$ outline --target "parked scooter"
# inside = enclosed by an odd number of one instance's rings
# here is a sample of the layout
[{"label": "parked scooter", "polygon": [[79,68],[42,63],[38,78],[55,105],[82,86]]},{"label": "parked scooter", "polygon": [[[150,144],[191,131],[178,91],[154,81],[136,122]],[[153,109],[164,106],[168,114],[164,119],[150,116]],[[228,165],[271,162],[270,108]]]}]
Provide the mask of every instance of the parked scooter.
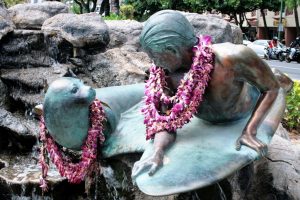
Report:
[{"label": "parked scooter", "polygon": [[[299,49],[291,48],[287,48],[286,53],[286,54],[285,58],[286,62],[290,63],[292,61],[298,61],[296,62],[300,63],[300,51]],[[293,56],[292,53],[291,55],[292,51],[294,51]]]},{"label": "parked scooter", "polygon": [[267,60],[273,59],[277,60],[282,61],[285,59],[285,50],[283,48],[279,47],[272,48],[266,47],[265,50],[264,58]]}]

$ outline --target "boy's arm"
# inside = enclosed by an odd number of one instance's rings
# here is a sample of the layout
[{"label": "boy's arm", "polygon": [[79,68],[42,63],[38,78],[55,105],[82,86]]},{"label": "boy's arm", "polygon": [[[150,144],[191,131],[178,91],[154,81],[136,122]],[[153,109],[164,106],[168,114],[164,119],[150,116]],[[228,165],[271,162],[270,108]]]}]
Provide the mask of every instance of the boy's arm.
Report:
[{"label": "boy's arm", "polygon": [[247,82],[256,87],[260,90],[261,94],[252,114],[250,118],[245,127],[241,136],[237,141],[237,150],[240,150],[241,145],[245,145],[255,150],[263,156],[266,152],[266,145],[256,138],[257,130],[259,126],[264,119],[271,108],[274,102],[278,95],[279,88],[280,88],[275,76],[267,64],[254,53],[250,48],[240,45],[236,45],[236,49],[238,53],[228,58],[231,60],[230,63],[233,64],[233,68],[236,74],[237,79]]}]

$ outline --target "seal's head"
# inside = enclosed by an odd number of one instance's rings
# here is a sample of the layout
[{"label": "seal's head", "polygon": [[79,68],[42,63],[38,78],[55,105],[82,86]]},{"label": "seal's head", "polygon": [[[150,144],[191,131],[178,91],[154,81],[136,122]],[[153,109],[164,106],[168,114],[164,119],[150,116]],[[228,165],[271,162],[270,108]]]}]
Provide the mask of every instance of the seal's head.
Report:
[{"label": "seal's head", "polygon": [[65,77],[57,80],[52,83],[49,87],[45,96],[43,107],[44,111],[44,115],[46,126],[49,132],[53,137],[56,141],[56,142],[65,147],[70,148],[75,150],[79,150],[83,143],[87,135],[88,130],[89,126],[89,107],[95,98],[96,93],[95,90],[88,86],[86,86],[78,79]]}]

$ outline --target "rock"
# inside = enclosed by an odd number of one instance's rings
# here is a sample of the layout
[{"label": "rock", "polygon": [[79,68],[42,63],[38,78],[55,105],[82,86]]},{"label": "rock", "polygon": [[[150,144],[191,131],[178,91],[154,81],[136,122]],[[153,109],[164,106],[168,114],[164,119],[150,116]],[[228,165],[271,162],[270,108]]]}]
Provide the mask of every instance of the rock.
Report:
[{"label": "rock", "polygon": [[104,49],[108,44],[110,40],[109,37],[108,27],[98,14],[94,13],[90,13],[84,14],[79,15],[73,14],[60,14],[53,17],[45,21],[42,27],[42,29],[46,34],[51,35],[56,35],[66,40],[74,46],[72,47],[81,48],[93,48]]},{"label": "rock", "polygon": [[13,6],[9,8],[10,14],[14,23],[18,29],[40,29],[45,20],[46,20],[60,13],[68,13],[68,6],[60,2],[54,1],[46,1],[41,3],[27,4],[20,4]]},{"label": "rock", "polygon": [[31,91],[41,92],[45,85],[45,81],[49,84],[56,79],[61,77],[65,75],[69,66],[67,65],[60,65],[56,67],[60,69],[60,73],[57,73],[55,68],[32,68],[20,70],[18,69],[3,69],[2,72],[1,77],[4,82],[8,85],[8,87],[18,87],[24,88],[24,91]]},{"label": "rock", "polygon": [[0,68],[19,68],[42,67],[49,67],[54,65],[58,63],[66,63],[68,59],[72,56],[73,52],[73,48],[71,44],[61,38],[49,37],[45,37],[43,32],[40,30],[14,30],[10,37],[6,37],[1,41],[2,45],[0,47]]},{"label": "rock", "polygon": [[20,120],[20,118],[15,116],[10,112],[2,108],[0,108],[0,131],[1,129],[0,140],[1,140],[0,149],[9,149],[13,151],[31,151],[33,146],[36,142],[36,128],[31,124],[30,128],[27,128],[26,123],[27,125],[26,120]]},{"label": "rock", "polygon": [[[242,44],[242,32],[239,27],[226,21],[222,19],[218,16],[212,15],[202,15],[194,13],[181,12],[186,16],[188,20],[193,26],[195,30],[196,35],[205,34],[212,35],[214,43],[228,42],[232,42],[236,44]],[[110,36],[111,40],[107,48],[114,48],[118,47],[132,51],[139,51],[140,49],[139,38],[143,25],[142,23],[132,20],[105,20],[109,28]]]},{"label": "rock", "polygon": [[6,85],[9,91],[9,95],[11,99],[20,104],[28,109],[32,109],[35,105],[43,103],[43,98],[44,94],[43,91],[45,86],[50,83],[56,79],[65,76],[67,73],[67,69],[71,66],[63,65],[58,65],[60,66],[49,68],[31,68],[24,70],[14,69],[10,69],[2,70],[1,78]]},{"label": "rock", "polygon": [[9,12],[4,7],[0,6],[0,41],[7,33],[12,32],[15,28],[15,26],[9,16]]},{"label": "rock", "polygon": [[4,1],[2,0],[0,0],[0,8],[2,8],[6,5],[4,5]]},{"label": "rock", "polygon": [[[38,162],[38,154],[34,155],[35,154],[15,155],[14,156],[7,154],[1,153],[0,156],[1,160],[2,160],[8,164],[4,168],[0,169],[0,199],[49,199],[49,192],[45,193],[46,198],[43,197],[41,189],[39,187],[39,183],[41,172],[41,168]],[[58,195],[62,195],[61,192],[70,190],[70,186],[65,179],[61,177],[57,171],[51,165],[48,175],[48,184],[51,196],[57,198]],[[68,195],[76,194],[78,191],[75,186],[72,193],[70,191]],[[60,188],[64,186],[64,189]],[[84,192],[81,189],[80,192]]]},{"label": "rock", "polygon": [[45,44],[43,32],[39,30],[14,30],[12,34],[1,41],[0,50],[0,68],[21,68],[26,67],[24,68],[33,67],[48,67],[52,65],[53,61],[48,52],[46,44]]},{"label": "rock", "polygon": [[231,28],[231,25],[226,21],[218,17],[211,15],[202,15],[194,13],[188,13],[182,12],[187,18],[190,23],[192,24],[195,29],[196,36],[201,34],[204,35],[211,35],[213,39],[213,43],[232,42],[233,42],[233,36]]},{"label": "rock", "polygon": [[45,51],[46,45],[45,47],[44,40],[44,36],[42,31],[38,30],[14,30],[10,37],[2,41],[2,44],[0,48],[1,53],[6,55],[19,54],[31,53],[32,50],[41,50]]},{"label": "rock", "polygon": [[239,26],[236,25],[232,23],[229,23],[231,27],[233,39],[233,43],[236,44],[243,44],[243,35],[242,31]]},{"label": "rock", "polygon": [[255,199],[259,198],[262,199],[278,199],[293,200],[300,199],[300,148],[293,144],[289,141],[279,136],[275,135],[272,140],[269,150],[268,154],[265,159],[261,159],[261,160],[255,163],[255,173],[253,179],[253,187],[251,192],[251,196]]},{"label": "rock", "polygon": [[151,61],[145,53],[141,52],[132,52],[122,49],[118,48],[114,48],[109,50],[104,53],[98,54],[90,58],[91,62],[88,64],[89,68],[85,68],[85,72],[90,75],[96,87],[103,87],[120,85],[129,84],[139,83],[144,81],[145,77],[145,72],[151,65]]},{"label": "rock", "polygon": [[0,78],[0,107],[3,106],[6,101],[7,95],[7,89],[5,85]]},{"label": "rock", "polygon": [[245,199],[252,200],[260,199],[265,200],[277,199],[292,200],[300,199],[300,190],[299,192],[300,184],[300,147],[291,143],[288,137],[286,130],[280,125],[275,134],[268,148],[268,155],[260,160],[256,161],[237,172],[235,174],[228,178],[232,189],[231,190],[233,194],[233,200]]},{"label": "rock", "polygon": [[136,51],[140,48],[139,38],[141,31],[143,27],[142,23],[138,22],[134,20],[106,20],[105,22],[108,26],[109,27],[110,41],[108,48],[114,48],[119,47],[126,48],[130,48]]}]

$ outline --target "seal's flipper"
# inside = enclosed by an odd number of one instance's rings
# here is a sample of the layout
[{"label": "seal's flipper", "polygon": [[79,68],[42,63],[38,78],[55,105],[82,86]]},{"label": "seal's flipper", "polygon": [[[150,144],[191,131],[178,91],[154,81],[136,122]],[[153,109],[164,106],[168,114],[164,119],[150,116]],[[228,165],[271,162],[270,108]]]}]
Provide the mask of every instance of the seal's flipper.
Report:
[{"label": "seal's flipper", "polygon": [[127,153],[131,153],[144,152],[146,148],[147,143],[149,143],[145,138],[146,127],[143,122],[144,117],[140,111],[143,104],[143,102],[140,102],[129,110],[121,114],[118,124],[113,132],[107,138],[104,144],[102,151],[103,157],[109,157],[121,154]]},{"label": "seal's flipper", "polygon": [[144,152],[146,143],[145,136],[145,126],[143,123],[143,116],[141,112],[140,112],[142,104],[142,98],[144,95],[144,84],[137,84],[133,85],[118,86],[98,89],[96,91],[98,99],[106,103],[110,107],[105,107],[105,112],[111,127],[111,133],[106,134],[106,140],[103,146],[102,153],[104,157],[109,157],[121,154],[128,153]]}]

